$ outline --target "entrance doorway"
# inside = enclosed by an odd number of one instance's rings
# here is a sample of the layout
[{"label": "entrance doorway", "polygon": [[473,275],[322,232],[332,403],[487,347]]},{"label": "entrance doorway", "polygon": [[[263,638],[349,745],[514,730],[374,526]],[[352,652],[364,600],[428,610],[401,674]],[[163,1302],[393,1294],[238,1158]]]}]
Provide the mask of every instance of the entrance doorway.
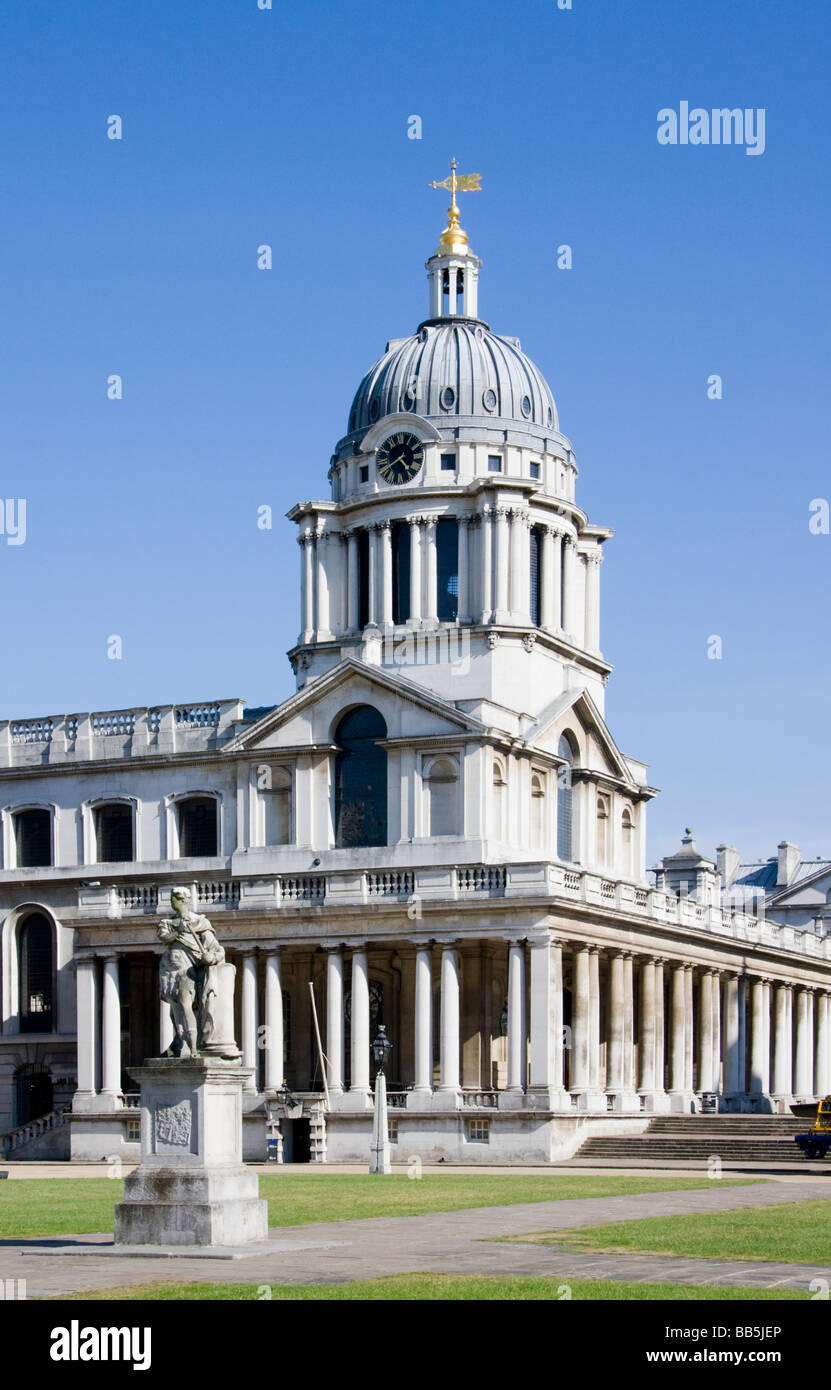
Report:
[{"label": "entrance doorway", "polygon": [[283,1163],[309,1163],[311,1159],[311,1144],[310,1119],[304,1119],[282,1120],[281,1125],[283,1132]]},{"label": "entrance doorway", "polygon": [[18,1069],[15,1076],[16,1098],[16,1125],[23,1125],[48,1113],[53,1109],[53,1084],[47,1069],[39,1064],[28,1064]]}]

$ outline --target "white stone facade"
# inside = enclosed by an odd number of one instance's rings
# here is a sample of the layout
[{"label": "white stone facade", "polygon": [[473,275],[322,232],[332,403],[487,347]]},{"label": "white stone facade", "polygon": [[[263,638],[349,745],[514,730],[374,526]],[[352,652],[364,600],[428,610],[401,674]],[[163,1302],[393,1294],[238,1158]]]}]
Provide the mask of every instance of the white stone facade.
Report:
[{"label": "white stone facade", "polygon": [[[518,346],[475,318],[479,260],[460,249],[430,258],[431,316],[412,338],[396,340],[363,381],[330,466],[331,500],[298,503],[301,624],[291,656],[298,691],[281,705],[251,712],[236,700],[0,723],[2,1009],[0,1119],[9,1151],[35,1157],[68,1141],[76,1158],[137,1154],[137,1118],[128,1071],[169,1043],[169,1022],[158,1004],[156,927],[175,884],[189,884],[237,968],[237,1038],[253,1077],[246,1090],[246,1155],[333,1161],[368,1158],[372,1121],[371,1038],[383,1022],[394,1046],[388,1069],[392,1153],[467,1162],[556,1160],[593,1132],[643,1127],[652,1112],[693,1109],[714,1092],[721,1108],[774,1110],[829,1089],[831,948],[823,935],[724,906],[720,876],[689,839],[652,888],[645,873],[646,764],[620,752],[603,718],[610,667],[601,654],[599,617],[601,548],[612,532],[591,524],[575,501],[576,464],[546,381]],[[412,442],[396,447],[413,475],[391,485],[378,470],[379,451],[397,435]]]}]

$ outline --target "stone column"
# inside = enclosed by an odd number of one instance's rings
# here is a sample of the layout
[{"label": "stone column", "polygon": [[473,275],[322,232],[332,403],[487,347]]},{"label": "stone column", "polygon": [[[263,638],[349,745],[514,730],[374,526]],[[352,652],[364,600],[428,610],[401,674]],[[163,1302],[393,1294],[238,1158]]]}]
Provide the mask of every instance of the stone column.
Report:
[{"label": "stone column", "polygon": [[508,1033],[507,1056],[507,1090],[522,1093],[526,1083],[526,1020],[525,943],[513,942],[509,945],[508,960]]},{"label": "stone column", "polygon": [[655,962],[652,958],[641,961],[640,974],[640,1008],[639,1031],[639,1091],[648,1096],[656,1090],[656,1010],[655,1005],[656,995]]},{"label": "stone column", "polygon": [[711,1093],[715,1090],[714,1079],[713,1034],[713,1018],[712,975],[705,969],[701,974],[699,988],[700,1007],[699,1028],[699,1092]]},{"label": "stone column", "polygon": [[542,530],[539,559],[540,565],[540,572],[538,576],[540,619],[540,626],[548,631],[555,631],[559,626],[560,561],[559,548],[559,535],[551,526],[544,526]]},{"label": "stone column", "polygon": [[495,512],[495,553],[494,574],[495,596],[493,622],[498,623],[508,622],[509,614],[509,553],[508,510],[504,507],[496,507]]},{"label": "stone column", "polygon": [[471,618],[470,583],[471,570],[469,556],[469,530],[471,517],[467,514],[458,516],[458,596],[457,617],[460,624],[470,623]]},{"label": "stone column", "polygon": [[267,1090],[276,1090],[284,1085],[284,1027],[280,953],[272,950],[266,955],[265,968],[265,1020],[266,1026],[264,1068],[264,1085]]},{"label": "stone column", "polygon": [[665,1085],[665,1012],[664,961],[656,958],[655,965],[655,1069],[656,1095],[663,1100],[666,1096]]},{"label": "stone column", "polygon": [[386,520],[379,524],[381,555],[381,623],[386,628],[392,626],[393,620],[393,568],[391,526],[390,521]]},{"label": "stone column", "polygon": [[345,533],[347,544],[347,628],[350,633],[358,632],[360,625],[360,583],[358,533],[356,529],[352,528]]},{"label": "stone column", "polygon": [[243,1067],[253,1069],[253,1074],[245,1080],[244,1087],[246,1091],[256,1091],[258,1087],[258,1011],[257,960],[256,951],[252,948],[242,952],[242,1043]]},{"label": "stone column", "polygon": [[421,532],[422,518],[417,516],[409,517],[410,538],[410,624],[417,627],[420,623],[422,618],[422,540]]},{"label": "stone column", "polygon": [[585,565],[585,645],[587,650],[594,652],[599,650],[599,570],[602,559],[600,549],[584,556]]},{"label": "stone column", "polygon": [[672,968],[671,1057],[671,1091],[682,1095],[686,1089],[686,1069],[685,1062],[686,1040],[686,999],[685,966],[675,963]]},{"label": "stone column", "polygon": [[727,974],[724,993],[724,1092],[728,1095],[735,1095],[743,1090],[743,1069],[740,1064],[739,1055],[739,980],[736,974]]},{"label": "stone column", "polygon": [[792,1038],[791,995],[790,986],[779,983],[774,989],[773,1084],[773,1094],[779,1096],[790,1096],[792,1084]]},{"label": "stone column", "polygon": [[374,524],[367,527],[368,541],[368,565],[367,588],[368,597],[367,612],[367,626],[374,627],[378,626],[380,613],[379,572],[379,533],[377,528]]},{"label": "stone column", "polygon": [[298,542],[301,547],[301,591],[302,623],[301,642],[306,643],[312,642],[314,626],[314,541],[313,532],[307,528],[298,538]]},{"label": "stone column", "polygon": [[102,1094],[115,1098],[121,1094],[121,1022],[118,960],[114,953],[103,956],[102,1040]]},{"label": "stone column", "polygon": [[458,951],[451,945],[442,948],[441,971],[440,1065],[440,1091],[455,1097],[460,1088],[460,1003]]},{"label": "stone column", "polygon": [[350,1094],[364,1106],[370,1101],[370,998],[367,949],[363,945],[352,952],[351,1001],[351,1071]]},{"label": "stone column", "polygon": [[547,935],[531,940],[530,1034],[531,1038],[529,1091],[534,1093],[537,1105],[558,1110],[565,1108],[563,1091],[562,949],[560,943]]},{"label": "stone column", "polygon": [[329,578],[329,563],[328,548],[332,538],[321,530],[317,530],[315,540],[315,572],[316,586],[315,619],[314,625],[316,641],[325,641],[332,639],[331,622]]},{"label": "stone column", "polygon": [[174,1028],[171,1016],[169,1001],[159,999],[159,1056],[164,1055],[173,1042],[174,1036]]},{"label": "stone column", "polygon": [[695,1022],[694,1007],[694,983],[692,966],[688,965],[685,970],[685,1092],[693,1094],[694,1062],[694,1026]]},{"label": "stone column", "polygon": [[78,1089],[73,1099],[73,1110],[84,1109],[88,1100],[97,1094],[98,1030],[98,1010],[95,959],[90,957],[80,957],[76,963],[76,988]]},{"label": "stone column", "polygon": [[713,1091],[722,1092],[722,1079],[721,1020],[721,980],[719,971],[712,971],[713,1041]]},{"label": "stone column", "polygon": [[327,957],[326,1030],[327,1079],[330,1095],[341,1096],[344,1089],[344,1039],[343,1016],[343,947],[337,946],[328,949]]},{"label": "stone column", "polygon": [[623,1045],[623,1069],[624,1089],[629,1099],[628,1103],[630,1107],[637,1103],[634,1099],[635,1082],[634,1061],[634,992],[633,957],[631,953],[625,953],[623,965],[624,985],[624,1022]]},{"label": "stone column", "polygon": [[831,1002],[828,994],[820,993],[816,996],[816,1036],[814,1093],[821,1098],[827,1095],[831,1089],[831,1059],[829,1055],[830,1025],[829,1008]]},{"label": "stone column", "polygon": [[438,589],[437,552],[437,518],[433,516],[425,519],[426,548],[425,581],[425,590],[423,614],[425,621],[433,624],[437,623]]},{"label": "stone column", "polygon": [[510,538],[510,588],[509,609],[513,619],[525,625],[530,624],[530,565],[529,542],[529,514],[517,507],[510,510],[511,533]]},{"label": "stone column", "polygon": [[609,999],[606,1080],[606,1091],[612,1093],[618,1093],[623,1090],[624,1078],[623,1052],[624,1046],[624,987],[623,954],[615,951],[611,956],[609,975]]},{"label": "stone column", "polygon": [[574,983],[572,1005],[572,1048],[570,1090],[577,1092],[587,1092],[590,1087],[589,1048],[590,974],[588,947],[581,946],[575,949],[573,956]]},{"label": "stone column", "polygon": [[592,1090],[596,1093],[600,1093],[600,994],[599,971],[599,950],[591,946],[589,966],[590,1000],[589,1023],[589,1068]]},{"label": "stone column", "polygon": [[751,1061],[750,1092],[756,1094],[767,1094],[770,1088],[769,1081],[769,1037],[765,1012],[766,999],[765,982],[761,979],[755,979],[752,986]]},{"label": "stone column", "polygon": [[481,526],[479,551],[480,569],[480,589],[481,605],[480,622],[484,624],[491,621],[493,607],[492,562],[492,535],[493,529],[492,512],[490,508],[486,508],[481,515]]},{"label": "stone column", "polygon": [[578,560],[575,538],[566,534],[563,539],[563,598],[565,635],[575,645],[580,645],[582,635],[578,615],[577,572]]},{"label": "stone column", "polygon": [[431,947],[420,943],[417,947],[415,967],[415,1082],[413,1090],[422,1095],[432,1093],[433,1076],[432,1029],[432,980]]},{"label": "stone column", "polygon": [[795,1095],[802,1098],[810,1097],[813,1093],[813,1039],[811,1035],[809,1006],[810,992],[805,989],[798,989],[797,994],[796,1057],[795,1068]]}]

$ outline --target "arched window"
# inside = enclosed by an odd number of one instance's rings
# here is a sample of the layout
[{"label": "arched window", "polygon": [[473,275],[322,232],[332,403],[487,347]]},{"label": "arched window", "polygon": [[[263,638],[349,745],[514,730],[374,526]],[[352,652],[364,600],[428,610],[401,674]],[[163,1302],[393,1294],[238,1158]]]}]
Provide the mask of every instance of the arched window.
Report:
[{"label": "arched window", "polygon": [[218,806],[216,798],[195,796],[182,799],[177,804],[179,857],[204,857],[215,856],[219,853],[218,844]]},{"label": "arched window", "polygon": [[25,809],[15,814],[14,821],[16,863],[18,867],[33,867],[48,866],[52,864],[52,817],[49,809]]},{"label": "arched window", "polygon": [[42,913],[31,913],[20,925],[18,935],[19,987],[19,1008],[20,1032],[25,1033],[53,1031],[54,971],[54,939],[52,925]]},{"label": "arched window", "polygon": [[635,878],[635,827],[632,812],[629,807],[625,807],[622,814],[621,826],[622,848],[622,866],[624,875],[628,878]]},{"label": "arched window", "polygon": [[291,842],[291,774],[287,769],[278,767],[271,770],[270,786],[261,790],[264,801],[264,842],[266,846],[287,844]]},{"label": "arched window", "polygon": [[575,859],[573,816],[573,798],[572,773],[575,762],[575,750],[568,735],[562,734],[558,746],[558,756],[564,761],[557,771],[557,853],[560,860],[571,861]]},{"label": "arched window", "polygon": [[609,849],[609,802],[605,796],[597,796],[597,826],[596,830],[597,842],[597,860],[600,865],[606,865],[608,861]]},{"label": "arched window", "polygon": [[545,774],[540,772],[533,772],[531,779],[531,842],[533,847],[538,848],[543,847],[545,800]]},{"label": "arched window", "polygon": [[492,789],[493,834],[496,839],[501,840],[505,838],[507,783],[505,767],[498,758],[493,758]]},{"label": "arched window", "polygon": [[429,835],[436,836],[459,834],[458,785],[459,787],[458,770],[455,760],[448,758],[437,758],[430,764],[426,780],[428,799],[428,813]]},{"label": "arched window", "polygon": [[458,556],[459,546],[457,521],[452,518],[442,518],[438,523],[436,529],[437,569],[437,614],[439,621],[455,621],[458,613]]},{"label": "arched window", "polygon": [[386,738],[386,724],[379,712],[370,706],[358,706],[341,719],[336,732],[336,741],[339,746],[336,775],[335,822],[336,843],[337,847],[353,847],[387,845],[387,753],[377,740]]},{"label": "arched window", "polygon": [[130,804],[115,802],[96,807],[94,811],[96,850],[96,858],[98,862],[119,862],[132,861],[134,857],[134,841],[133,808]]}]

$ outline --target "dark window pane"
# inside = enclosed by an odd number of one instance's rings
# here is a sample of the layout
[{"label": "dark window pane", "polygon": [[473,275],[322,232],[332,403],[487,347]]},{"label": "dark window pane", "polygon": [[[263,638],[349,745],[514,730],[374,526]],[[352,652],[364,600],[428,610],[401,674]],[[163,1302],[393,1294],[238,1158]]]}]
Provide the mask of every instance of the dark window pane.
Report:
[{"label": "dark window pane", "polygon": [[359,599],[359,625],[362,630],[369,622],[369,536],[367,530],[361,529],[358,534]]},{"label": "dark window pane", "polygon": [[178,803],[179,823],[179,847],[180,857],[214,856],[218,853],[217,816],[217,801],[212,798],[192,798]]},{"label": "dark window pane", "polygon": [[407,522],[395,522],[392,527],[393,577],[393,621],[397,624],[405,623],[410,616],[410,528]]},{"label": "dark window pane", "polygon": [[502,461],[501,456],[488,456],[488,470],[492,472],[501,472],[502,468]]},{"label": "dark window pane", "polygon": [[19,867],[30,867],[49,866],[52,862],[51,827],[51,813],[44,809],[33,809],[18,813],[15,817],[17,863]]},{"label": "dark window pane", "polygon": [[540,531],[535,527],[530,530],[530,610],[532,623],[536,626],[540,626]]},{"label": "dark window pane", "polygon": [[378,711],[369,706],[359,706],[346,715],[339,725],[336,740],[340,748],[337,761],[336,784],[336,844],[340,847],[385,845],[387,841],[387,754],[377,741],[386,737],[386,724]]},{"label": "dark window pane", "polygon": [[540,464],[536,462],[531,462],[530,467],[530,476],[532,480],[538,480],[540,477]]},{"label": "dark window pane", "polygon": [[456,467],[456,456],[453,454],[442,454],[440,457],[441,470],[446,471],[455,471]]},{"label": "dark window pane", "polygon": [[97,856],[98,862],[118,862],[131,861],[133,857],[133,817],[132,806],[116,803],[95,809]]},{"label": "dark window pane", "polygon": [[20,988],[20,1004],[19,1011],[21,1032],[50,1032],[53,1026],[53,945],[51,924],[42,914],[34,914],[28,918],[20,929],[19,946]]},{"label": "dark window pane", "polygon": [[444,518],[438,522],[436,534],[437,556],[437,613],[439,621],[455,621],[458,610],[458,525],[455,519]]}]

